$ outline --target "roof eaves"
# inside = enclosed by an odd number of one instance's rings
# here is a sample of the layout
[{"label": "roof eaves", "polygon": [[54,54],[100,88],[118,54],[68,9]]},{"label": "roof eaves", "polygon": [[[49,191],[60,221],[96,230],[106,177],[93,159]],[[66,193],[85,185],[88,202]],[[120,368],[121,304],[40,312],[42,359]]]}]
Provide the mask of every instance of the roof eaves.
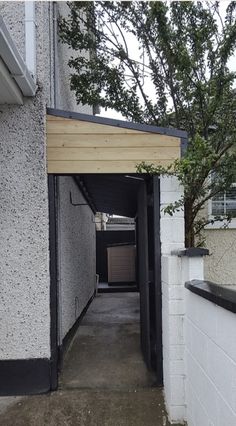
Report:
[{"label": "roof eaves", "polygon": [[54,116],[66,118],[83,121],[106,125],[109,126],[113,126],[117,127],[130,129],[144,132],[161,134],[164,135],[172,136],[184,139],[187,139],[187,132],[185,131],[173,128],[163,127],[154,126],[140,123],[135,123],[126,121],[107,118],[86,114],[79,113],[50,108],[48,108],[47,111],[48,114]]},{"label": "roof eaves", "polygon": [[10,74],[17,84],[21,91],[24,96],[34,96],[36,92],[36,85],[33,78],[30,73],[26,65],[18,51],[14,43],[1,15],[0,16],[0,56],[6,65],[8,69]]}]

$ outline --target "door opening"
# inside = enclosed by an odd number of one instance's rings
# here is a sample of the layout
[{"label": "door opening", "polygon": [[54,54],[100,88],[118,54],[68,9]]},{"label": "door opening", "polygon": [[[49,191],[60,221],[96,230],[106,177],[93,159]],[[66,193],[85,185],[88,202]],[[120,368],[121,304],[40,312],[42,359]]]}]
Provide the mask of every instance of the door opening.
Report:
[{"label": "door opening", "polygon": [[[97,211],[135,218],[135,244],[137,252],[136,273],[136,283],[140,293],[140,322],[141,346],[144,359],[148,369],[154,369],[156,376],[156,384],[162,384],[161,297],[160,252],[160,219],[159,180],[158,176],[148,177],[137,175],[101,175],[88,175],[48,175],[49,195],[50,235],[50,263],[51,285],[51,319],[52,389],[56,389],[58,380],[57,376],[60,348],[64,342],[59,341],[59,325],[61,321],[59,317],[62,311],[68,322],[67,329],[71,324],[69,316],[59,306],[62,302],[60,298],[61,287],[58,281],[58,245],[61,239],[66,238],[64,233],[58,239],[63,220],[67,220],[65,214],[59,222],[60,209],[65,200],[71,202],[71,208],[74,212],[75,223],[79,219],[83,208],[83,217],[91,217],[90,210],[93,214]],[[64,199],[60,195],[63,186],[62,182],[66,177],[70,178],[81,193],[82,198],[76,199],[70,190],[70,196]],[[76,255],[76,246],[73,246],[73,237],[64,242],[71,254]],[[86,245],[86,237],[90,238],[82,227],[80,231],[84,239],[84,254],[90,249]],[[79,295],[75,303],[75,322],[78,322],[76,316],[81,310]],[[72,219],[68,217],[68,227],[72,228]],[[66,263],[64,265],[67,275],[71,274]],[[64,297],[68,296],[70,289],[66,288]],[[59,254],[65,258],[64,254]]]}]

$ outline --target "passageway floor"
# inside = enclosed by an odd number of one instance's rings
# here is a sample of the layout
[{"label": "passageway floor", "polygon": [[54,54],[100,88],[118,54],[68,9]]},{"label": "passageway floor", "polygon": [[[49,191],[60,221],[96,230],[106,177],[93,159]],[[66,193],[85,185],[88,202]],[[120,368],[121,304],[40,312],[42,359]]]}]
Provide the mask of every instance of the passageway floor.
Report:
[{"label": "passageway floor", "polygon": [[0,416],[0,425],[3,426],[169,426],[163,403],[162,393],[160,389],[143,389],[136,391],[116,391],[72,390],[60,391],[46,395],[29,397],[8,408],[8,410]]},{"label": "passageway floor", "polygon": [[114,294],[100,294],[95,298],[81,324],[66,357],[61,378],[60,388],[110,389],[113,390],[119,389],[128,390],[155,386],[155,375],[148,371],[142,357],[140,347],[139,299],[139,293],[118,293]]},{"label": "passageway floor", "polygon": [[66,356],[60,380],[59,391],[45,395],[33,396],[18,400],[0,414],[0,426],[166,426],[170,425],[167,418],[162,389],[155,386],[155,375],[147,370],[140,351],[139,308],[139,293],[106,293],[97,295],[84,318],[71,344]]}]

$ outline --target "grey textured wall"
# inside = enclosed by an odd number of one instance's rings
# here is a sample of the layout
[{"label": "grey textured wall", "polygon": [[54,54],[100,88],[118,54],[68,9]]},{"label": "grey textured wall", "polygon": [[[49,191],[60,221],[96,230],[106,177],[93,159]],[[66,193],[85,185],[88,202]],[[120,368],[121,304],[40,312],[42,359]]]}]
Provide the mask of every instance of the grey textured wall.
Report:
[{"label": "grey textured wall", "polygon": [[[50,357],[50,294],[48,200],[46,157],[46,106],[54,106],[54,69],[58,70],[60,83],[57,87],[57,107],[79,111],[74,95],[69,91],[69,70],[67,62],[69,56],[66,46],[59,46],[56,69],[54,65],[53,20],[53,2],[35,2],[36,32],[36,77],[38,89],[34,99],[24,99],[24,106],[0,106],[0,217],[1,235],[0,258],[1,281],[0,294],[0,359],[14,359],[44,357]],[[70,250],[67,252],[65,230],[68,223],[65,217],[62,235],[65,251],[61,265],[62,280],[67,286],[63,291],[63,332],[73,324],[75,307],[75,297],[79,297],[75,315],[79,314],[91,293],[89,288],[80,291],[74,290],[75,281],[70,282],[70,268],[74,268]],[[25,58],[25,2],[0,2],[0,12],[11,35],[23,58]],[[81,269],[81,277],[90,279],[90,275],[84,270],[84,263],[80,258],[77,267]],[[64,14],[67,7],[63,1],[58,7]],[[86,238],[81,228],[80,244]],[[84,245],[86,254],[87,247],[85,240]],[[69,262],[66,266],[65,259]],[[85,112],[91,112],[87,108]]]},{"label": "grey textured wall", "polygon": [[24,42],[25,34],[25,25],[24,21],[25,17],[25,6],[24,2],[20,1],[12,2],[8,2],[0,1],[0,15],[3,15],[4,21],[7,25],[9,32],[10,32],[16,46],[23,59],[25,59],[25,46]]},{"label": "grey textured wall", "polygon": [[73,206],[70,202],[70,191],[72,197],[73,203],[86,203],[72,177],[66,176],[60,176],[58,179],[58,199],[59,233],[58,237],[59,249],[59,273],[60,281],[59,285],[61,298],[60,307],[60,336],[62,340],[79,316],[94,292],[95,284],[96,262],[96,249],[94,216],[89,206]]},{"label": "grey textured wall", "polygon": [[206,242],[206,247],[209,249],[210,255],[205,257],[204,262],[204,278],[219,284],[230,285],[236,286],[236,229],[209,229],[205,230]]},{"label": "grey textured wall", "polygon": [[[59,41],[56,51],[56,100],[57,108],[65,110],[74,111],[80,112],[88,114],[92,114],[92,108],[88,106],[77,105],[76,98],[74,92],[70,90],[70,74],[74,71],[69,68],[68,64],[69,58],[77,54],[71,49],[69,49],[67,45]],[[69,8],[66,2],[57,2],[57,11],[59,16],[67,17],[69,12]],[[86,55],[86,52],[83,53]]]},{"label": "grey textured wall", "polygon": [[[37,31],[37,80],[39,88],[35,99],[25,99],[24,106],[0,106],[0,112],[0,223],[1,235],[0,258],[1,281],[0,292],[0,359],[18,359],[42,357],[50,357],[50,320],[49,297],[50,282],[49,277],[48,206],[47,189],[45,124],[46,103],[49,103],[50,69],[48,34],[48,7],[44,7],[43,3],[37,3],[36,7]],[[0,9],[6,24],[21,53],[24,57],[24,3],[0,3]]]}]

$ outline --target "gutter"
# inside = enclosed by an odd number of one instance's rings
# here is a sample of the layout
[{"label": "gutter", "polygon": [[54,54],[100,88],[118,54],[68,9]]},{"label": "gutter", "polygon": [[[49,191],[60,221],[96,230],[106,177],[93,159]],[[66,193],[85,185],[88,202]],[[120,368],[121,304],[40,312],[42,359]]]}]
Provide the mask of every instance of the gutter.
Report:
[{"label": "gutter", "polygon": [[2,16],[0,16],[0,56],[9,70],[11,76],[15,81],[20,89],[23,95],[27,97],[31,97],[35,96],[36,90],[36,84],[27,67],[20,55],[4,23]]}]

